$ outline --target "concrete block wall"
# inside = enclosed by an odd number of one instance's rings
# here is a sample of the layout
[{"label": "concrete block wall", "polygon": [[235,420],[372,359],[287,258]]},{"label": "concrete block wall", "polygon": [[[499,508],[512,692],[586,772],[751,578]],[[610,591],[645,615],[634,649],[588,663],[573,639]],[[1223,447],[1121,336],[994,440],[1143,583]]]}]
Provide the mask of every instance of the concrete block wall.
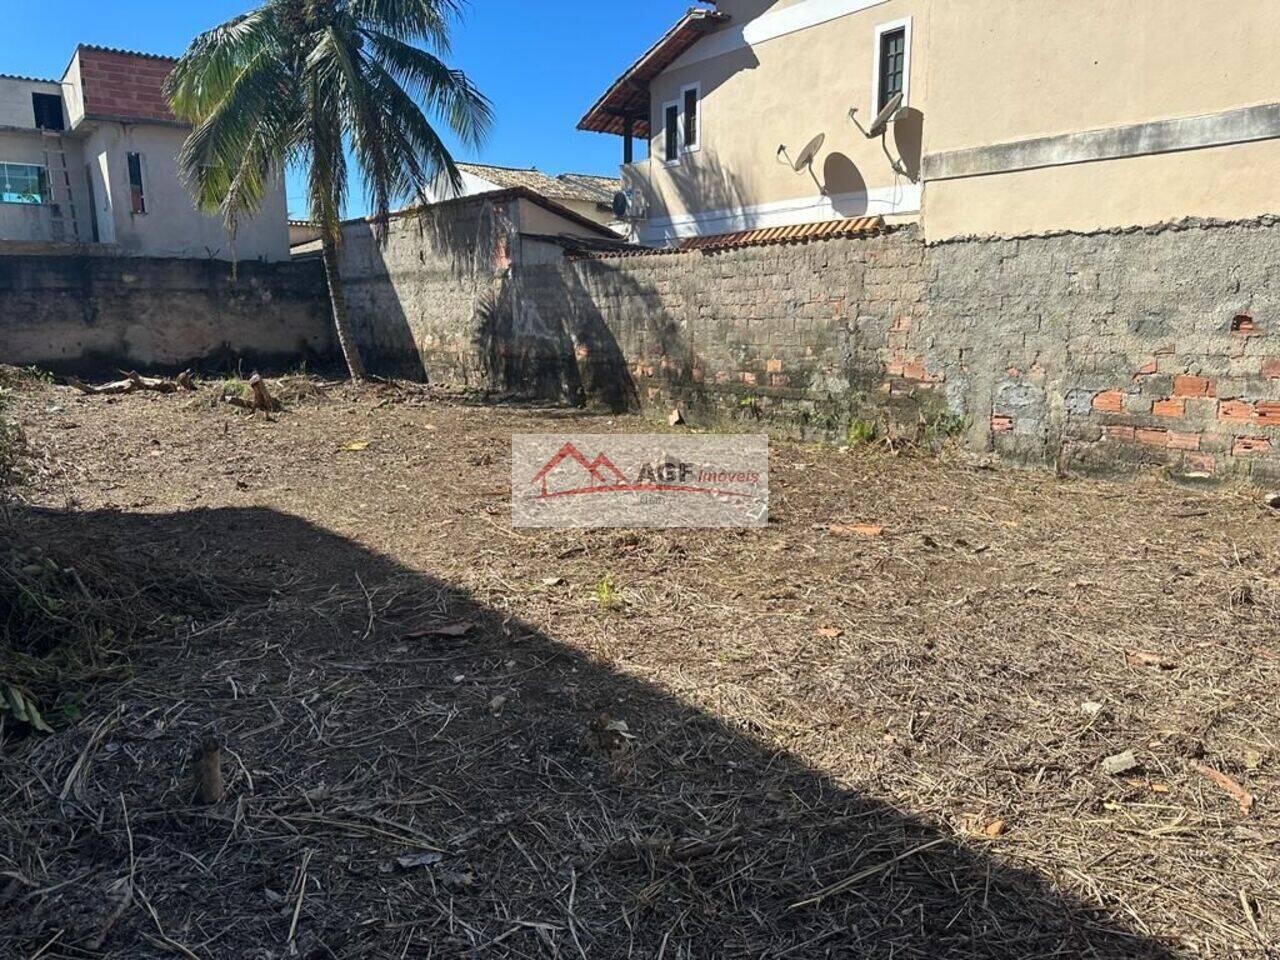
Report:
[{"label": "concrete block wall", "polygon": [[790,434],[841,441],[872,430],[931,441],[955,433],[973,450],[1067,469],[1110,470],[1151,463],[1189,472],[1270,477],[1280,469],[1280,219],[1231,223],[1191,221],[1143,229],[1001,240],[971,239],[927,246],[910,226],[873,236],[720,251],[567,258],[557,246],[519,234],[518,216],[460,204],[438,224],[399,223],[386,247],[349,237],[344,262],[353,317],[375,364],[425,371],[433,380],[546,399],[602,402],[613,408],[641,407],[664,415],[676,405],[694,422],[758,425]]},{"label": "concrete block wall", "polygon": [[[864,239],[756,247],[712,253],[691,252],[602,259],[581,259],[534,271],[543,274],[526,288],[542,315],[557,308],[544,300],[549,291],[566,297],[578,327],[598,316],[624,359],[635,395],[642,404],[667,409],[677,405],[694,418],[764,423],[806,437],[842,437],[853,420],[877,417],[889,407],[895,410],[894,422],[943,408],[943,400],[932,395],[935,382],[923,374],[914,381],[916,359],[895,348],[894,330],[917,321],[924,311],[924,250],[913,231]],[[580,362],[591,363],[591,347],[579,345]]]},{"label": "concrete block wall", "polygon": [[1186,472],[1241,473],[1269,479],[1280,465],[1280,221],[1267,218],[1232,224],[1192,221],[1138,230],[943,244],[926,248],[928,322],[908,339],[912,347],[956,381],[955,396],[970,419],[969,445],[1013,457],[1079,468],[1113,468],[1142,463],[1167,465]]},{"label": "concrete block wall", "polygon": [[123,369],[155,370],[184,368],[225,369],[242,363],[249,367],[288,369],[303,363],[322,364],[333,362],[335,347],[322,269],[318,261],[276,264],[242,263],[234,280],[227,262],[197,260],[45,255],[41,256],[0,256],[0,364],[37,365],[53,371],[97,376]]}]

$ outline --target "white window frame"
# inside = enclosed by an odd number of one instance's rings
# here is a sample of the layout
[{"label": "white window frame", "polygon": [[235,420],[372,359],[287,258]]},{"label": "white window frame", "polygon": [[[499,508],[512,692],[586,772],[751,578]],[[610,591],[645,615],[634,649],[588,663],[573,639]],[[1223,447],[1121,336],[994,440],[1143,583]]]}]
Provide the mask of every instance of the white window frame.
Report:
[{"label": "white window frame", "polygon": [[[678,103],[678,142],[680,155],[696,153],[700,151],[703,139],[704,115],[702,106],[701,83],[699,81],[687,84],[681,87]],[[684,139],[686,131],[685,103],[688,91],[694,91],[697,104],[697,139],[693,145],[689,145]]]},{"label": "white window frame", "polygon": [[[679,165],[683,151],[681,141],[681,128],[683,119],[681,105],[679,100],[663,102],[661,113],[662,122],[661,151],[664,166],[669,167]],[[667,147],[669,140],[669,133],[667,127],[667,119],[670,111],[674,106],[676,113],[676,123],[675,138],[676,150],[674,156],[668,156]]]},{"label": "white window frame", "polygon": [[880,98],[882,37],[886,33],[900,29],[904,31],[903,97],[901,108],[907,107],[910,102],[910,86],[912,59],[912,17],[907,17],[877,25],[874,30],[872,65],[872,97],[870,103],[870,115],[875,116],[879,111]]}]

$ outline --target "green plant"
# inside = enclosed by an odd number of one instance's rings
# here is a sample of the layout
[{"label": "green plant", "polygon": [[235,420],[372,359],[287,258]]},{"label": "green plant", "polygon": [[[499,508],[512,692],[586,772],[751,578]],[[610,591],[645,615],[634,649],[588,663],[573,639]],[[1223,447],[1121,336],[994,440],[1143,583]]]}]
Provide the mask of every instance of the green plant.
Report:
[{"label": "green plant", "polygon": [[0,712],[35,730],[46,733],[53,732],[43,718],[33,698],[20,687],[10,684],[0,685]]},{"label": "green plant", "polygon": [[618,593],[610,575],[606,574],[596,583],[595,592],[598,605],[603,610],[614,609],[619,603]]},{"label": "green plant", "polygon": [[872,443],[878,436],[878,428],[874,420],[855,418],[850,421],[846,430],[846,444],[851,447]]},{"label": "green plant", "polygon": [[926,422],[926,434],[930,439],[939,441],[949,439],[963,434],[968,424],[967,418],[961,414],[944,411]]},{"label": "green plant", "polygon": [[193,125],[178,160],[184,177],[201,209],[221,213],[233,241],[238,221],[259,211],[269,187],[287,167],[307,170],[309,218],[319,229],[335,330],[352,378],[362,379],[365,371],[349,327],[337,256],[348,189],[348,162],[353,163],[366,189],[367,205],[377,232],[385,239],[388,214],[407,200],[426,202],[429,185],[442,180],[459,190],[462,179],[447,146],[426,113],[436,116],[467,147],[479,147],[491,121],[491,105],[461,72],[424,47],[447,53],[452,22],[461,10],[461,0],[271,0],[197,37],[170,74],[165,88],[175,115]]}]

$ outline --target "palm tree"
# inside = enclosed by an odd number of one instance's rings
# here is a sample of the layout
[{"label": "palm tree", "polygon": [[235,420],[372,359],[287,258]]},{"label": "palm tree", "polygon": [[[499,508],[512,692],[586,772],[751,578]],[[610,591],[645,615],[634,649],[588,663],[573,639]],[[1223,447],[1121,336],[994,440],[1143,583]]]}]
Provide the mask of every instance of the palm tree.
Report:
[{"label": "palm tree", "polygon": [[461,181],[453,158],[426,113],[439,117],[467,146],[479,146],[491,121],[490,103],[462,73],[439,59],[449,51],[449,28],[465,0],[267,0],[262,5],[197,37],[171,73],[166,90],[175,114],[193,125],[179,158],[182,174],[201,209],[221,212],[233,242],[237,222],[259,211],[266,187],[288,167],[307,169],[310,216],[321,232],[324,265],[337,336],[352,379],[364,377],[364,366],[350,330],[338,269],[341,221],[348,190],[348,155],[362,177],[379,239],[385,239],[387,216],[395,206],[411,200],[425,201],[427,184],[440,177],[457,187]]}]

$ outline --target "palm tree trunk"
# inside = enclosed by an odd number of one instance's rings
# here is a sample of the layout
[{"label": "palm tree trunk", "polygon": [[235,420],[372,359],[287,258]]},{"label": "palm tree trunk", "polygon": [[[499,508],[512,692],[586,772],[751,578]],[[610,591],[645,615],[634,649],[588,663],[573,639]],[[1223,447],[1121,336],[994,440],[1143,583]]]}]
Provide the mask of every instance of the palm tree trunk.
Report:
[{"label": "palm tree trunk", "polygon": [[327,285],[330,298],[334,323],[338,341],[352,381],[359,381],[365,378],[364,365],[348,321],[347,306],[339,272],[337,245],[333,239],[327,236],[322,241],[323,256]]}]

